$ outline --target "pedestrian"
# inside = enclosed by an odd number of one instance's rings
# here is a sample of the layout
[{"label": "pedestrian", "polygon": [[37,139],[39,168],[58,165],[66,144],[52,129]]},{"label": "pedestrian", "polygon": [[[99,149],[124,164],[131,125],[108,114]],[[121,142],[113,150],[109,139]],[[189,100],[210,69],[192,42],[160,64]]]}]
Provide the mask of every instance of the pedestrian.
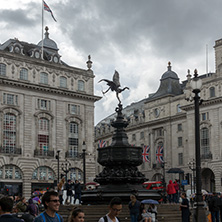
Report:
[{"label": "pedestrian", "polygon": [[175,197],[176,191],[173,183],[172,180],[169,180],[169,184],[167,186],[167,192],[169,200],[169,203],[175,203]]},{"label": "pedestrian", "polygon": [[122,202],[120,198],[119,197],[116,197],[112,198],[112,199],[109,204],[109,211],[105,216],[100,218],[99,221],[100,222],[120,222],[118,218],[118,216],[122,210]]},{"label": "pedestrian", "polygon": [[28,201],[27,211],[34,217],[36,217],[38,214],[38,208],[36,204],[34,204],[33,200],[31,197]]},{"label": "pedestrian", "polygon": [[34,222],[63,222],[63,220],[62,216],[57,213],[59,209],[60,204],[59,197],[58,193],[56,191],[52,190],[53,191],[48,191],[43,195],[42,200],[43,206],[44,204],[45,211],[38,216],[34,219]]},{"label": "pedestrian", "polygon": [[16,212],[26,212],[27,211],[27,207],[26,198],[25,197],[21,197],[20,201],[16,204],[16,207],[15,205]]},{"label": "pedestrian", "polygon": [[79,200],[79,204],[81,204],[81,185],[79,181],[77,180],[76,179],[74,186],[75,193],[74,196],[74,203],[75,205],[77,198]]},{"label": "pedestrian", "polygon": [[182,202],[180,205],[180,209],[182,212],[182,222],[190,222],[190,213],[189,206],[189,202],[188,200],[185,192],[184,192],[181,194]]},{"label": "pedestrian", "polygon": [[155,204],[150,204],[147,211],[150,213],[151,213],[152,218],[152,222],[155,222],[157,217],[157,206],[153,205]]},{"label": "pedestrian", "polygon": [[69,222],[84,222],[85,216],[83,210],[79,209],[81,208],[74,207],[70,214],[68,221]]},{"label": "pedestrian", "polygon": [[220,200],[216,192],[213,192],[213,196],[211,198],[209,202],[209,210],[211,213],[212,218],[212,222],[219,222],[219,213],[220,207],[219,209],[220,204]]},{"label": "pedestrian", "polygon": [[61,205],[63,201],[63,192],[65,181],[65,177],[62,177],[62,178],[58,185],[57,185],[60,202]]},{"label": "pedestrian", "polygon": [[67,182],[65,186],[66,188],[66,192],[67,190],[66,195],[67,195],[66,199],[65,204],[71,204],[72,198],[72,193],[73,195],[72,190],[72,184],[70,179],[69,178],[68,183]]},{"label": "pedestrian", "polygon": [[174,187],[176,191],[175,196],[175,203],[179,203],[179,186],[178,181],[176,178],[174,182]]},{"label": "pedestrian", "polygon": [[135,195],[130,195],[130,200],[132,201],[130,201],[128,206],[130,211],[131,222],[136,222],[138,221],[138,217],[140,212],[140,201],[137,200]]},{"label": "pedestrian", "polygon": [[0,202],[0,221],[3,222],[21,222],[23,221],[15,217],[11,214],[13,207],[13,200],[9,197],[1,197]]}]

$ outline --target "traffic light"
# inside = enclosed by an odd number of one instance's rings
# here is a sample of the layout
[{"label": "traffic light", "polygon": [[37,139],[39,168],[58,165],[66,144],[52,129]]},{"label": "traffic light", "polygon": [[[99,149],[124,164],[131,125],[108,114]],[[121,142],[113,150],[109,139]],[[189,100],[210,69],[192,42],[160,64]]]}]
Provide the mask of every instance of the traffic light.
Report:
[{"label": "traffic light", "polygon": [[188,184],[190,184],[190,174],[188,172],[185,176],[185,180],[186,179]]}]

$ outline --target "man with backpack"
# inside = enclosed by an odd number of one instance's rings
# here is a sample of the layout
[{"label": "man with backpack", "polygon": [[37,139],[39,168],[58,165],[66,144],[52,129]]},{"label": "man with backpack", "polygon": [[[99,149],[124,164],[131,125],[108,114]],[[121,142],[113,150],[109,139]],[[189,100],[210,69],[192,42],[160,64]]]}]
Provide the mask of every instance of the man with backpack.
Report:
[{"label": "man with backpack", "polygon": [[109,206],[109,213],[99,219],[99,222],[120,222],[120,218],[119,220],[118,216],[122,210],[122,202],[120,198],[119,197],[115,197],[110,201]]},{"label": "man with backpack", "polygon": [[59,209],[60,204],[59,197],[58,193],[55,191],[48,191],[43,195],[42,200],[43,206],[44,204],[45,211],[35,218],[34,222],[63,222],[63,220],[62,216],[57,213],[56,213]]}]

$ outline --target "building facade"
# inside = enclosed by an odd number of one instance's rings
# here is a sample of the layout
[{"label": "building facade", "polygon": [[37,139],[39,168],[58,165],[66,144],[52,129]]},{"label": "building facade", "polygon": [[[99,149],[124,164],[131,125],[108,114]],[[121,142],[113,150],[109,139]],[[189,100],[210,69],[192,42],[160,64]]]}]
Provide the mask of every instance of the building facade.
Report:
[{"label": "building facade", "polygon": [[[6,192],[9,194],[22,194],[29,198],[33,190],[40,189],[46,190],[47,188],[54,187],[56,180],[62,178],[57,173],[66,175],[63,170],[67,162],[70,169],[67,175],[68,179],[78,179],[83,182],[83,157],[82,153],[83,143],[86,143],[86,160],[86,177],[87,181],[93,180],[95,173],[94,136],[94,103],[101,98],[94,95],[94,75],[91,68],[92,64],[89,55],[86,67],[86,69],[82,69],[69,66],[62,60],[57,45],[49,36],[48,28],[46,26],[45,38],[37,44],[32,44],[15,39],[11,39],[0,45],[0,154],[0,182],[1,192]],[[59,162],[55,157],[59,155]]]},{"label": "building facade", "polygon": [[[192,98],[193,95],[191,91],[190,82],[192,77],[189,72],[186,79],[180,83],[178,76],[173,70],[169,62],[166,72],[162,75],[158,90],[154,93],[150,94],[148,98],[132,104],[124,108],[125,119],[130,123],[126,129],[129,141],[131,145],[141,146],[145,148],[143,155],[146,156],[146,161],[140,166],[140,170],[144,173],[147,179],[152,180],[159,180],[165,177],[167,182],[171,179],[190,179],[190,184],[185,188],[190,188],[190,185],[195,185],[195,127],[194,102],[187,101],[187,98]],[[200,134],[202,178],[202,188],[211,191],[222,191],[222,94],[222,39],[215,41],[215,47],[216,69],[215,73],[210,73],[199,75],[203,82],[200,96],[203,101],[200,107]],[[103,120],[95,126],[96,145],[101,144],[101,142],[111,144],[112,128],[110,124],[115,117],[115,113]],[[185,174],[166,173],[173,168],[177,168],[183,170]],[[96,170],[101,172],[101,166],[97,165]]]}]

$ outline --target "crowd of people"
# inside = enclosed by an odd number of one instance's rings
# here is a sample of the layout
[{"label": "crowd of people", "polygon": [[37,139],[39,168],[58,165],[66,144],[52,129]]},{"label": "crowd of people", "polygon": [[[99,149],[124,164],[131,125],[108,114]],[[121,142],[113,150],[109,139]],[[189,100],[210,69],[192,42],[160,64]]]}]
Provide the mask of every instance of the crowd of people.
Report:
[{"label": "crowd of people", "polygon": [[[45,192],[43,196],[41,201],[44,206],[44,211],[41,213],[34,211],[31,216],[30,210],[32,207],[26,203],[23,197],[18,203],[10,196],[4,196],[0,197],[0,222],[64,222],[63,217],[58,213],[60,204],[59,192],[52,190]],[[109,208],[109,212],[98,220],[100,222],[110,222],[114,221],[119,222],[118,216],[122,209],[122,202],[120,198],[116,197],[110,201]],[[72,210],[68,218],[68,222],[84,222],[85,215],[82,209],[75,206]],[[24,211],[29,210],[28,214],[21,214],[15,213],[15,209],[19,208]]]},{"label": "crowd of people", "polygon": [[[75,204],[77,200],[78,200],[81,205],[81,194],[82,186],[80,182],[81,181],[75,180],[75,182],[69,179],[66,184],[66,182],[65,177],[63,177],[57,186],[58,191],[59,195],[60,204],[64,204],[63,203],[67,204],[71,204],[72,202],[73,197],[74,197],[74,201],[73,203]],[[66,198],[64,201],[63,196],[63,191],[66,190]]]}]

